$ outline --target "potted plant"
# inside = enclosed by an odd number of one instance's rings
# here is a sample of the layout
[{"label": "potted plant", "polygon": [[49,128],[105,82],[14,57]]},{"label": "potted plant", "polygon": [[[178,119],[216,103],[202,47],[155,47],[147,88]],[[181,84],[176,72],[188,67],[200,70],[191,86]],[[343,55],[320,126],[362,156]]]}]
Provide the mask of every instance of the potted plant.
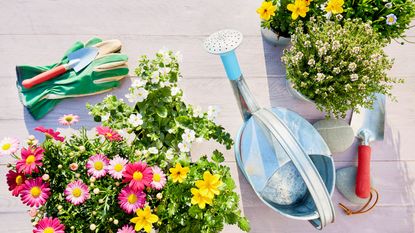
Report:
[{"label": "potted plant", "polygon": [[346,19],[342,24],[332,21],[312,19],[305,24],[309,32],[305,33],[302,26],[298,27],[292,38],[292,47],[284,52],[282,60],[286,65],[287,71],[287,78],[292,84],[293,88],[307,98],[314,102],[319,110],[324,110],[328,115],[332,114],[337,117],[345,117],[346,111],[359,107],[370,107],[373,102],[375,93],[381,93],[392,97],[390,92],[394,83],[403,82],[401,80],[388,77],[387,72],[392,66],[392,60],[388,58],[382,49],[387,42],[380,34],[375,32],[369,23],[362,23],[360,19]]},{"label": "potted plant", "polygon": [[[20,197],[23,203],[33,207],[29,214],[33,217],[34,232],[111,232],[115,233],[150,232],[155,230],[159,232],[220,232],[226,224],[237,224],[243,231],[250,231],[247,219],[242,217],[238,206],[239,196],[234,192],[235,184],[231,176],[229,167],[223,164],[224,158],[221,152],[215,150],[210,158],[203,156],[195,161],[191,160],[189,153],[192,143],[213,139],[229,148],[232,144],[231,136],[213,121],[216,113],[212,107],[207,113],[182,102],[182,92],[177,85],[177,81],[180,76],[178,60],[180,56],[169,51],[160,51],[153,60],[143,56],[136,71],[140,78],[134,78],[127,98],[131,105],[113,96],[108,96],[100,103],[88,106],[93,117],[103,124],[90,131],[85,130],[61,129],[57,131],[40,127],[36,129],[46,134],[46,140],[41,144],[33,137],[28,138],[27,145],[18,152],[18,140],[9,138],[0,143],[10,145],[1,154],[11,154],[18,162],[11,164],[7,179],[10,190],[14,196]],[[79,120],[75,115],[65,115],[60,121],[65,125],[69,125]]]}]

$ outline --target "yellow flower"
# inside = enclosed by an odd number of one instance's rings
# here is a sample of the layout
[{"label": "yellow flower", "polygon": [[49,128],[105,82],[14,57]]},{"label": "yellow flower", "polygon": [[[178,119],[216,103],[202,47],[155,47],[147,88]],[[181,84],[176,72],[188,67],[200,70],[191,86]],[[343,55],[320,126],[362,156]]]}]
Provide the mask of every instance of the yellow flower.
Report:
[{"label": "yellow flower", "polygon": [[148,233],[150,232],[152,228],[152,224],[158,221],[159,220],[158,216],[151,213],[151,210],[149,206],[147,206],[143,209],[139,209],[136,211],[137,217],[132,218],[130,221],[130,222],[135,223],[135,231],[139,231],[142,229],[143,229]]},{"label": "yellow flower", "polygon": [[343,9],[344,0],[330,0],[328,3],[326,8],[325,9],[327,12],[331,12],[333,14],[338,14],[343,13],[344,10]]},{"label": "yellow flower", "polygon": [[308,7],[310,4],[310,3],[314,0],[304,0],[304,1]]},{"label": "yellow flower", "polygon": [[268,20],[273,16],[275,15],[275,12],[277,8],[271,3],[273,2],[268,2],[264,1],[261,6],[256,11],[260,16],[260,18],[264,20]]},{"label": "yellow flower", "polygon": [[295,20],[299,17],[297,16],[305,17],[307,12],[309,11],[309,6],[308,8],[307,4],[305,0],[295,0],[294,4],[289,4],[287,5],[287,9],[292,12],[292,14],[291,16],[293,20]]},{"label": "yellow flower", "polygon": [[191,200],[191,204],[195,205],[196,204],[200,207],[198,208],[204,209],[206,206],[206,204],[212,205],[212,198],[210,198],[201,194],[200,190],[199,190],[195,188],[191,188],[191,192],[193,195],[192,199]]},{"label": "yellow flower", "polygon": [[218,174],[212,175],[209,171],[205,171],[203,175],[204,180],[199,180],[195,182],[196,186],[200,189],[200,193],[204,196],[206,196],[213,199],[214,195],[219,195],[220,192],[218,188],[223,183],[220,181],[220,177]]},{"label": "yellow flower", "polygon": [[182,183],[187,176],[187,174],[189,171],[190,170],[189,167],[182,167],[181,164],[177,163],[175,167],[176,168],[170,168],[169,170],[171,173],[170,177],[172,178],[174,183],[178,182],[181,183]]}]

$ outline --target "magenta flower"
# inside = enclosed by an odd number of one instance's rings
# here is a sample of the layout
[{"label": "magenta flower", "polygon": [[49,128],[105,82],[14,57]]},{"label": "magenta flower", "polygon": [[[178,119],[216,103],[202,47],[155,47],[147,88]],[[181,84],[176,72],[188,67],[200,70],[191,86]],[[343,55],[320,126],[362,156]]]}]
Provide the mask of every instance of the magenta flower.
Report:
[{"label": "magenta flower", "polygon": [[117,155],[112,159],[109,161],[108,170],[109,174],[115,179],[122,179],[122,175],[125,170],[126,165],[128,162],[128,160]]},{"label": "magenta flower", "polygon": [[7,183],[9,186],[9,191],[12,191],[12,195],[17,197],[20,193],[23,188],[23,186],[25,182],[25,175],[22,173],[18,173],[12,170],[10,170],[6,176],[7,178]]},{"label": "magenta flower", "polygon": [[124,225],[122,228],[118,229],[117,233],[135,233],[135,231],[133,227],[129,225]]},{"label": "magenta flower", "polygon": [[122,139],[121,135],[117,132],[113,130],[108,127],[101,126],[97,126],[99,127],[96,127],[97,133],[99,135],[103,135],[107,140],[112,141],[121,141]]},{"label": "magenta flower", "polygon": [[126,165],[126,169],[123,173],[123,178],[124,176],[123,182],[125,183],[129,183],[129,187],[134,190],[137,191],[142,190],[146,187],[149,187],[151,183],[153,174],[152,173],[152,169],[149,167],[147,167],[146,163],[140,162],[134,162],[136,163]]},{"label": "magenta flower", "polygon": [[51,193],[50,192],[49,184],[43,182],[41,177],[37,177],[39,178],[29,179],[31,180],[26,180],[21,191],[21,199],[23,203],[31,207],[35,206],[36,207],[43,206],[41,205],[45,204]]},{"label": "magenta flower", "polygon": [[107,165],[109,164],[109,160],[105,155],[101,154],[97,154],[95,155],[90,157],[88,161],[86,166],[88,170],[88,174],[93,177],[98,178],[105,176],[107,173]]},{"label": "magenta flower", "polygon": [[43,153],[44,151],[41,147],[33,148],[30,147],[26,149],[22,147],[21,154],[21,159],[17,161],[16,166],[17,171],[26,174],[32,174],[32,172],[36,172],[35,173],[39,172],[38,166],[42,166],[43,165],[41,161],[43,157]]},{"label": "magenta flower", "polygon": [[135,212],[138,208],[143,208],[146,200],[146,195],[142,190],[138,191],[135,191],[131,189],[131,188],[127,186],[127,187],[123,188],[118,196],[119,204],[120,206],[125,212],[130,214]]},{"label": "magenta flower", "polygon": [[34,231],[33,229],[33,233],[64,233],[65,227],[63,224],[61,224],[58,218],[54,218],[50,217],[51,218],[45,217],[39,221],[36,225]]},{"label": "magenta flower", "polygon": [[75,205],[78,205],[84,203],[90,196],[88,188],[89,187],[80,180],[76,180],[68,184],[65,190],[64,189],[64,193],[66,196],[66,200],[71,203]]},{"label": "magenta flower", "polygon": [[166,183],[166,176],[160,168],[156,166],[152,167],[153,176],[152,178],[151,187],[157,190],[159,190],[163,188]]},{"label": "magenta flower", "polygon": [[46,138],[52,138],[58,141],[64,142],[64,137],[60,136],[60,132],[56,131],[55,131],[52,129],[47,129],[42,126],[38,126],[40,127],[36,127],[35,130],[41,132],[45,134]]}]

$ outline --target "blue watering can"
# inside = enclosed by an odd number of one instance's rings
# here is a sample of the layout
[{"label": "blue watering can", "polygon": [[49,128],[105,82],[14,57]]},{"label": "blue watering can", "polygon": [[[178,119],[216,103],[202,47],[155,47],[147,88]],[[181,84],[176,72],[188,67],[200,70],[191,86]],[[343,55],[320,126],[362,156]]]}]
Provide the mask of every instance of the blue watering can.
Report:
[{"label": "blue watering can", "polygon": [[335,169],[330,150],[323,139],[311,124],[296,113],[287,109],[279,108],[266,109],[258,106],[249,89],[242,75],[236,55],[234,50],[241,44],[243,36],[240,32],[233,30],[223,30],[212,34],[205,40],[204,45],[209,53],[220,55],[221,59],[237,100],[244,122],[238,133],[234,149],[238,167],[261,201],[276,212],[293,219],[308,220],[316,229],[321,229],[328,224],[334,222],[335,214],[331,197],[335,184]]}]

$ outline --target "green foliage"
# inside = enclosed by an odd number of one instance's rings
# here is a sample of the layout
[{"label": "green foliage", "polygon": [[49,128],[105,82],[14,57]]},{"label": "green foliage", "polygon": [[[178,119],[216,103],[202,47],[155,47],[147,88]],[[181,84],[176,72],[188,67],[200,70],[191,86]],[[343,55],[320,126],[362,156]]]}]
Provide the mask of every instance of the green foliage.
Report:
[{"label": "green foliage", "polygon": [[387,56],[382,49],[387,41],[372,29],[370,25],[356,20],[345,20],[344,25],[330,21],[311,21],[307,23],[308,33],[304,33],[302,27],[298,27],[295,34],[292,38],[292,47],[284,52],[282,59],[287,67],[287,76],[295,89],[308,98],[314,101],[319,109],[338,117],[345,117],[346,111],[360,107],[370,107],[373,102],[375,93],[380,93],[391,96],[390,92],[394,83],[403,82],[400,80],[388,77],[387,72],[392,66],[392,62]]}]

